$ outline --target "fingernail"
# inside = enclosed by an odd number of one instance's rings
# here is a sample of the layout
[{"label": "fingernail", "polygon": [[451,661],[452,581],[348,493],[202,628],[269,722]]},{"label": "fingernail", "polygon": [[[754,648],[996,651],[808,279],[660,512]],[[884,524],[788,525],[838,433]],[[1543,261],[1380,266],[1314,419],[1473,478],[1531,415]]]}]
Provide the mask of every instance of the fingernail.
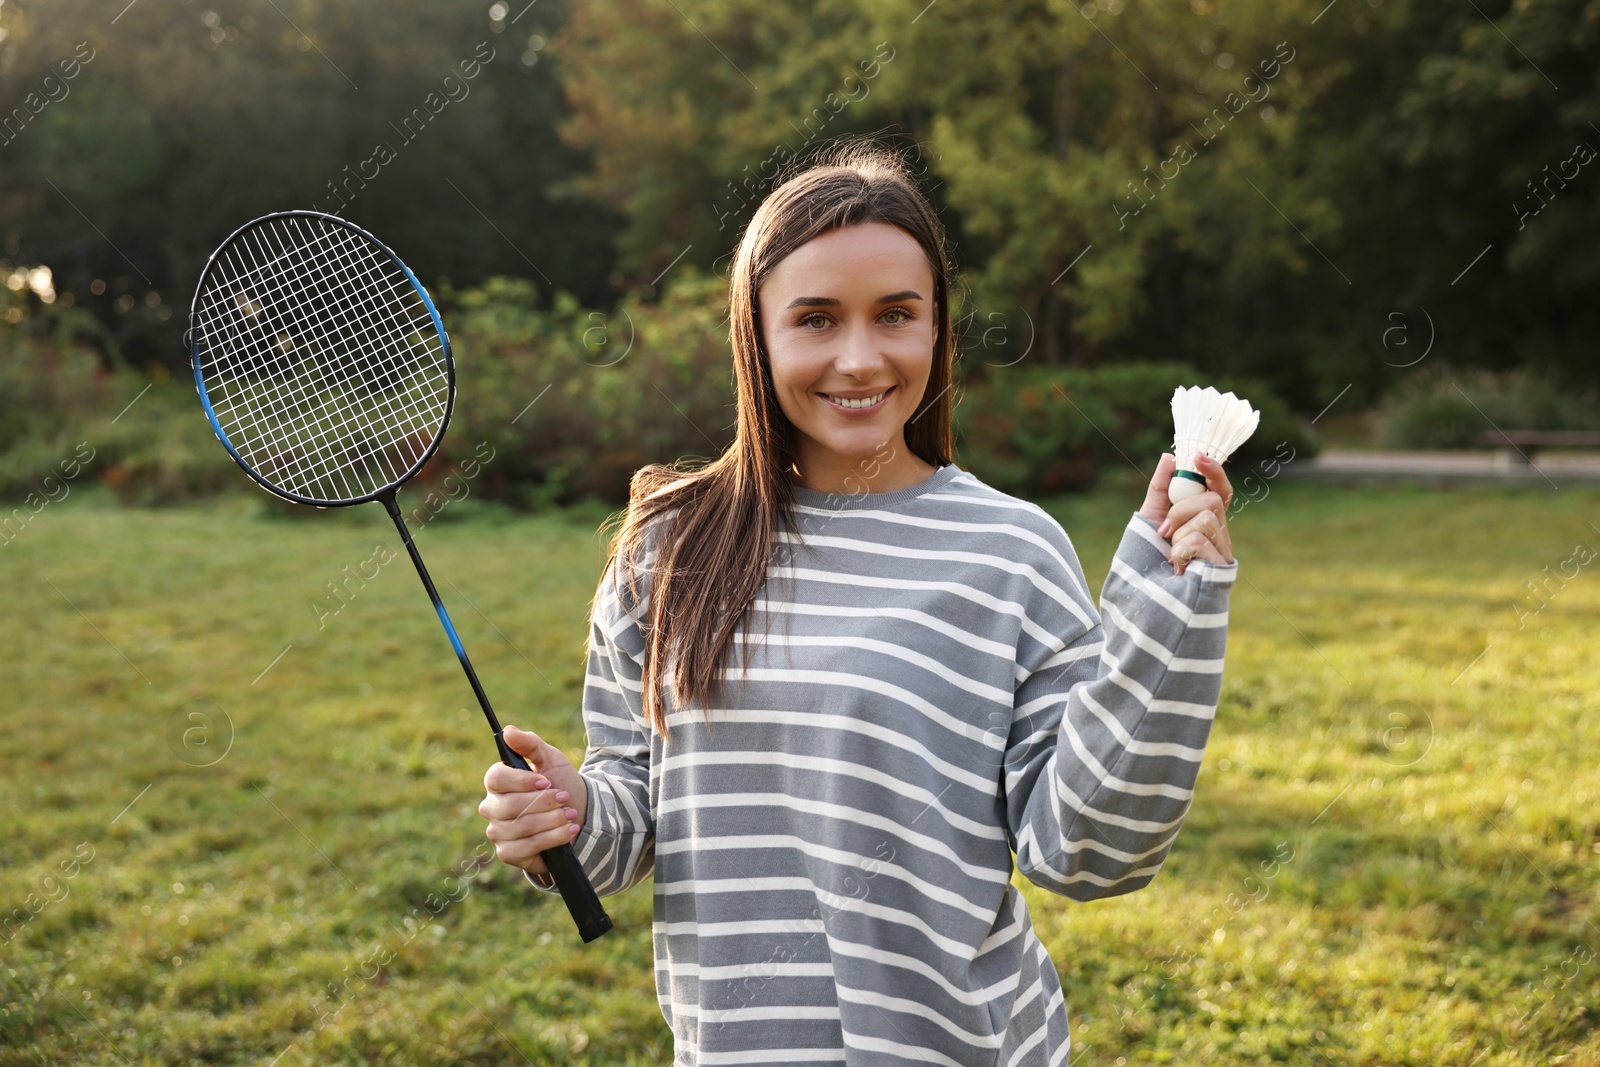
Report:
[{"label": "fingernail", "polygon": [[559,791],[555,794],[555,798],[560,802],[564,802],[569,799],[569,792],[562,790],[564,791]]},{"label": "fingernail", "polygon": [[575,823],[570,823],[568,826],[569,835],[575,836],[579,833],[581,828]]},{"label": "fingernail", "polygon": [[577,813],[575,809],[571,808],[566,808],[564,811],[565,816],[570,820],[575,818]]},{"label": "fingernail", "polygon": [[546,780],[540,779],[536,781],[536,787],[540,789],[549,789],[550,783]]}]

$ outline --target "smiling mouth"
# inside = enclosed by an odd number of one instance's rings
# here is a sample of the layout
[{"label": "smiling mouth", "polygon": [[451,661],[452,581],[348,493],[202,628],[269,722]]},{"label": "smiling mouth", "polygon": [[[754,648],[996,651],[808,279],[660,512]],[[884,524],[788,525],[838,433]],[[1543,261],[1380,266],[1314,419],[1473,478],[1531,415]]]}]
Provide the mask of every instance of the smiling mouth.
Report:
[{"label": "smiling mouth", "polygon": [[835,397],[825,393],[819,394],[830,404],[842,410],[865,410],[874,408],[882,404],[894,387],[889,388],[871,396],[856,398],[845,398]]}]

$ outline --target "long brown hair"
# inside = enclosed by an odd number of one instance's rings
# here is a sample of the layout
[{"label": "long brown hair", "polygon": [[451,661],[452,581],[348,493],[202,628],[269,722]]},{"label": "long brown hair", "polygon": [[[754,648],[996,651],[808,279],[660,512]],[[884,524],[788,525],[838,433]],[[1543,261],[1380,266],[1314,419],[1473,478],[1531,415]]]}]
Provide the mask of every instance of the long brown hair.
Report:
[{"label": "long brown hair", "polygon": [[637,471],[631,481],[629,507],[611,543],[607,567],[620,560],[618,589],[630,611],[639,599],[635,567],[647,553],[646,536],[652,521],[665,515],[661,530],[648,533],[654,555],[649,571],[643,703],[648,722],[665,738],[669,732],[662,686],[670,665],[671,687],[678,706],[711,706],[739,624],[764,581],[778,530],[791,528],[792,485],[789,473],[797,458],[795,429],[779,405],[759,324],[758,289],[766,277],[786,256],[825,231],[879,221],[897,226],[920,243],[933,273],[937,331],[928,384],[904,435],[910,452],[936,467],[952,462],[952,339],[950,301],[954,273],[944,228],[899,154],[872,141],[850,140],[829,148],[773,191],[754,213],[740,241],[731,270],[728,316],[737,403],[736,438],[719,457],[701,465],[653,464]]}]

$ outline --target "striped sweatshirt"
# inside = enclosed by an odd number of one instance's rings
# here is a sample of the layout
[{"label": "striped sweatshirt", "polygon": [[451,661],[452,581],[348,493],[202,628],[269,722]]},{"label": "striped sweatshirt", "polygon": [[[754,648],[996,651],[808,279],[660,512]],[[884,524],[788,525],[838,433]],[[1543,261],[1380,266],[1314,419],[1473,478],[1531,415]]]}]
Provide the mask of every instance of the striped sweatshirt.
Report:
[{"label": "striped sweatshirt", "polygon": [[588,812],[574,849],[599,894],[617,894],[653,874],[655,979],[661,1009],[674,1037],[675,1064],[1054,1065],[1068,1061],[1070,1028],[1057,971],[1012,880],[1013,870],[1050,892],[1083,901],[1130,893],[1155,878],[1187,814],[1220,691],[1229,595],[1238,568],[1196,561],[1175,577],[1154,522],[1132,515],[1095,607],[1070,539],[1053,517],[949,464],[904,491],[843,496],[798,487],[792,532],[783,533],[737,640],[748,646],[713,708],[669,706],[670,744],[649,727],[640,704],[648,572],[635,602],[608,569],[594,604],[584,699]]}]

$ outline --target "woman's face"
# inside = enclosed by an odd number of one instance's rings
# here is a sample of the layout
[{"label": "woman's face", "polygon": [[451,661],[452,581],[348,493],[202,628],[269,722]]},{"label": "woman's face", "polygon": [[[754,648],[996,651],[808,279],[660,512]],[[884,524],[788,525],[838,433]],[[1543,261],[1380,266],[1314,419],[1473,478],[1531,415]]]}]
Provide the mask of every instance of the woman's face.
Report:
[{"label": "woman's face", "polygon": [[914,484],[933,469],[906,449],[903,427],[919,408],[930,375],[936,327],[933,272],[917,240],[891,223],[869,222],[827,231],[793,251],[768,274],[757,294],[762,332],[779,404],[797,431],[798,465],[804,486],[832,491],[858,491],[863,468],[874,476],[864,491],[884,492]]}]

